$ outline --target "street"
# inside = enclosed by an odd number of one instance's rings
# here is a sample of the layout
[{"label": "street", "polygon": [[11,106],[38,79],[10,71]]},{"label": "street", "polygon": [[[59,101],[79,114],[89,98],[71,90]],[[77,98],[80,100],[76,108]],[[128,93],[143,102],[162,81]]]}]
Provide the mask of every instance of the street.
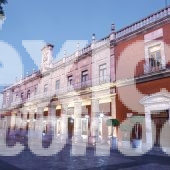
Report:
[{"label": "street", "polygon": [[69,170],[74,169],[98,169],[105,170],[109,169],[122,170],[120,169],[129,170],[139,170],[146,169],[152,170],[152,169],[156,170],[158,169],[165,170],[169,170],[170,168],[170,157],[169,157],[162,152],[159,148],[155,148],[150,151],[146,154],[142,156],[136,157],[131,157],[125,156],[121,154],[116,150],[111,150],[110,156],[95,156],[95,148],[93,147],[89,147],[87,148],[85,156],[70,156],[71,146],[72,145],[68,144],[64,147],[65,148],[53,156],[37,156],[34,154],[27,148],[22,152],[19,155],[11,157],[7,157],[1,156],[0,159],[0,169],[2,170],[9,169],[13,170],[17,169],[30,170],[45,170],[68,169]]}]

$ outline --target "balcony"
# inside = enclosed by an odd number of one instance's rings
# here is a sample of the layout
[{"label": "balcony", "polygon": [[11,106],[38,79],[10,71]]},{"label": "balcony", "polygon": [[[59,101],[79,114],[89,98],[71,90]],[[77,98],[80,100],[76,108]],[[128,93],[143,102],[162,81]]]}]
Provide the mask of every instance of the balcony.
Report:
[{"label": "balcony", "polygon": [[145,63],[144,66],[144,74],[154,73],[162,71],[166,69],[166,66],[162,65],[162,64],[158,66],[159,65],[155,66],[152,66],[147,63]]},{"label": "balcony", "polygon": [[51,92],[51,91],[49,92],[38,93],[36,94],[31,94],[29,98],[25,101],[30,102],[31,102],[35,100],[40,100],[45,99],[50,97],[54,94],[56,94]]},{"label": "balcony", "polygon": [[92,81],[90,80],[86,80],[88,81],[85,81],[78,83],[75,84],[74,87],[75,90],[85,89],[89,87],[91,87],[92,83]]},{"label": "balcony", "polygon": [[92,79],[82,82],[78,83],[74,85],[74,89],[77,90],[85,89],[89,87],[96,86],[108,83],[110,83],[110,76],[103,76],[101,77]]},{"label": "balcony", "polygon": [[99,77],[99,84],[111,83],[110,82],[110,76],[102,76],[104,77]]},{"label": "balcony", "polygon": [[97,78],[94,78],[92,82],[92,86],[96,86],[108,83],[110,83],[111,78],[110,77],[109,75],[103,75],[105,76],[101,76]]}]

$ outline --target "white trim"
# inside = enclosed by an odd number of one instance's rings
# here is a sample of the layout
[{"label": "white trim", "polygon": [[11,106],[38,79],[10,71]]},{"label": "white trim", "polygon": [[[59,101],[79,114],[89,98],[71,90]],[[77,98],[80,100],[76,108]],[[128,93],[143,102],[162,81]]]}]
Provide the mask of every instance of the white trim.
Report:
[{"label": "white trim", "polygon": [[169,110],[169,115],[170,113],[170,93],[166,91],[162,91],[162,92],[157,93],[144,97],[141,101],[140,99],[140,104],[144,105],[145,115],[146,134],[146,142],[149,143],[153,143],[152,137],[153,138],[152,128],[152,124],[151,117],[152,111],[167,110]]},{"label": "white trim", "polygon": [[165,55],[165,46],[163,41],[161,40],[157,41],[159,40],[155,40],[146,44],[145,45],[144,49],[145,47],[145,60],[147,65],[149,65],[149,48],[151,48],[151,47],[160,45],[161,57],[161,63],[164,68],[166,64]]}]

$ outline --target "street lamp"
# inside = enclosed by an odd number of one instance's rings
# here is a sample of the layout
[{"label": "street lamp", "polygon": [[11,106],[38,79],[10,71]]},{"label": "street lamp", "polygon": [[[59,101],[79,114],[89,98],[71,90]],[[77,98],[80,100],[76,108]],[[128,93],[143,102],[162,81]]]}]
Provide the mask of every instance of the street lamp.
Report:
[{"label": "street lamp", "polygon": [[1,2],[0,4],[0,29],[2,29],[2,25],[3,25],[5,19],[6,19],[3,9],[1,5]]}]

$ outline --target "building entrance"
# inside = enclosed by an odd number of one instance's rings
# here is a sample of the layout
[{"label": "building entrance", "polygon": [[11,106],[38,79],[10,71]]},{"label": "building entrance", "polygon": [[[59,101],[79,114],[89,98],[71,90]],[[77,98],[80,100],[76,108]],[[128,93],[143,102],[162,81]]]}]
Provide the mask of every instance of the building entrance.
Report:
[{"label": "building entrance", "polygon": [[155,138],[155,142],[154,145],[156,146],[160,146],[160,136],[161,130],[164,124],[169,118],[169,111],[167,110],[163,110],[165,111],[153,111],[151,115],[152,121],[154,122],[156,130]]},{"label": "building entrance", "polygon": [[72,138],[74,134],[74,119],[72,117],[68,117],[68,139],[72,139]]}]

